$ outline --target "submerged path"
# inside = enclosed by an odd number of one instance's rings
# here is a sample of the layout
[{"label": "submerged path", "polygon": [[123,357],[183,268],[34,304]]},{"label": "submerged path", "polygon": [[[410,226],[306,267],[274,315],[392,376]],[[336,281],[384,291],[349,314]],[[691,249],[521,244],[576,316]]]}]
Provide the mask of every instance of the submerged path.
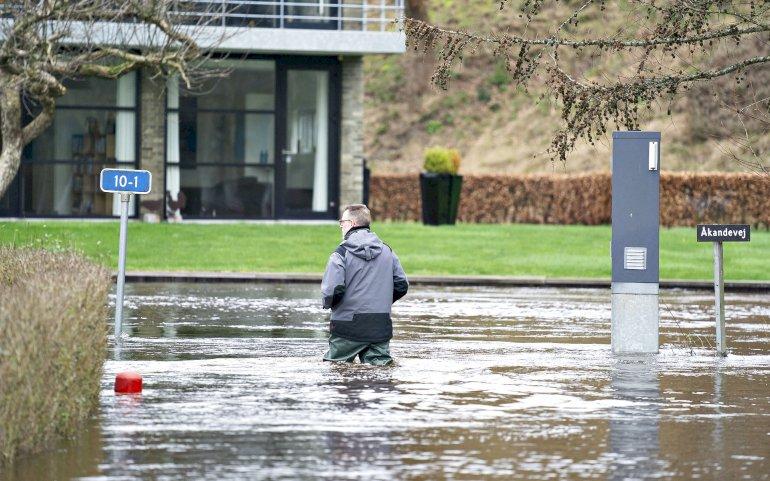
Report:
[{"label": "submerged path", "polygon": [[[22,460],[4,480],[83,479],[98,480],[383,479],[675,479],[735,480],[767,478],[770,468],[770,299],[766,294],[728,294],[728,338],[732,353],[725,359],[715,357],[707,342],[713,342],[712,298],[710,293],[668,289],[662,295],[661,353],[654,356],[613,357],[609,351],[609,294],[603,289],[416,287],[394,309],[396,336],[391,347],[398,364],[389,368],[322,363],[327,331],[315,284],[191,284],[135,283],[127,286],[127,341],[105,366],[99,416],[76,441],[62,444],[58,451]],[[115,372],[130,369],[143,373],[146,387],[142,396],[117,396],[111,391]]]},{"label": "submerged path", "polygon": [[[126,273],[126,282],[159,282],[168,283],[172,282],[235,283],[298,283],[321,284],[321,274],[297,273],[229,272],[173,271],[131,271]],[[609,288],[611,284],[610,279],[535,277],[494,276],[486,275],[467,275],[463,276],[451,275],[409,275],[411,285],[432,286],[508,287],[557,287],[580,288]],[[679,288],[701,290],[713,290],[713,280],[702,281],[694,280],[664,280],[660,281],[660,287],[664,289]],[[770,292],[770,281],[728,281],[725,282],[726,288],[732,291],[749,292]]]}]

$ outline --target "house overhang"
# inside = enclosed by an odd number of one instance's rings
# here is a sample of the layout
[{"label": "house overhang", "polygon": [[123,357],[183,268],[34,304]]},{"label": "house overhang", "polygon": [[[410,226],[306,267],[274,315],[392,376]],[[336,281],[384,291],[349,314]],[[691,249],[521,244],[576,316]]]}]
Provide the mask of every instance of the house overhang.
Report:
[{"label": "house overhang", "polygon": [[[211,38],[218,38],[218,41],[211,44],[216,50],[244,53],[272,53],[326,55],[400,54],[405,52],[405,34],[401,32],[375,31],[350,31],[266,28],[247,28],[207,27],[215,30],[210,32]],[[209,37],[204,34],[202,38]]]},{"label": "house overhang", "polygon": [[[386,31],[336,30],[284,28],[256,28],[213,26],[180,26],[179,30],[193,37],[200,48],[210,50],[241,53],[265,53],[319,55],[356,55],[379,54],[400,54],[406,51],[404,31]],[[48,22],[53,31],[67,32],[60,41],[64,44],[116,45],[125,48],[154,46],[163,47],[168,41],[164,35],[152,26],[121,23],[105,23],[88,24],[80,22],[71,22],[64,24]],[[6,20],[0,22],[3,27],[11,26],[13,21]],[[5,36],[0,33],[0,41]]]}]

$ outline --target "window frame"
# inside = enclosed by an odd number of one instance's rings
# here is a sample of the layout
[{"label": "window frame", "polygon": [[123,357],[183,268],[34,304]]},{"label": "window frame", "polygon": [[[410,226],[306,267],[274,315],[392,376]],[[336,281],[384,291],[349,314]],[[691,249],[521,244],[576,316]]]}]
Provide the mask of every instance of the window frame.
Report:
[{"label": "window frame", "polygon": [[[214,217],[185,215],[184,220],[270,220],[277,219],[276,192],[277,163],[275,158],[270,163],[248,162],[200,162],[196,160],[193,164],[180,162],[168,162],[168,127],[169,114],[175,113],[179,115],[181,111],[181,101],[176,107],[170,108],[167,96],[164,101],[164,192],[167,192],[168,178],[168,167],[176,165],[181,170],[194,170],[200,167],[221,167],[225,168],[242,167],[257,167],[269,169],[272,173],[271,200],[271,215],[264,217]],[[252,60],[272,62],[274,79],[273,88],[273,109],[245,109],[195,108],[196,120],[199,113],[251,114],[273,115],[273,143],[274,149],[277,141],[277,126],[279,105],[278,73],[280,58],[276,56],[262,55],[248,55],[236,60],[215,54],[212,59],[225,61],[227,68],[237,69],[239,62]],[[164,208],[163,219],[169,219]],[[273,152],[276,159],[279,153]]]},{"label": "window frame", "polygon": [[[22,150],[19,168],[12,182],[16,189],[16,211],[15,215],[0,216],[3,217],[68,219],[117,219],[120,215],[78,215],[72,214],[66,215],[50,213],[46,214],[34,214],[25,212],[24,208],[25,202],[25,192],[21,174],[25,166],[65,164],[63,165],[80,165],[87,164],[87,161],[71,159],[50,159],[46,158],[38,159],[31,158],[25,153],[29,146],[25,146]],[[134,162],[118,161],[108,165],[138,169],[141,161],[141,71],[135,71],[135,95],[133,107],[125,107],[98,105],[79,104],[56,106],[56,110],[92,110],[118,112],[122,111],[134,113]],[[129,212],[129,217],[134,219],[138,218],[140,203],[137,198],[134,203],[133,212]],[[24,124],[31,116],[24,110],[21,116]],[[40,138],[32,139],[30,144]],[[13,189],[9,186],[8,193]],[[116,78],[110,82],[117,82]],[[22,101],[25,101],[21,93]]]}]

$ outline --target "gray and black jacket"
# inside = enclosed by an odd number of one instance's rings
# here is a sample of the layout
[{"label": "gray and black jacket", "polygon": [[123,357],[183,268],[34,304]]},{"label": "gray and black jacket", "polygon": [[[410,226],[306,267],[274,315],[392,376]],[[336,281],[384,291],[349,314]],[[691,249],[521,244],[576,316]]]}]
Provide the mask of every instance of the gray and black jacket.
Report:
[{"label": "gray and black jacket", "polygon": [[331,333],[349,340],[374,343],[387,341],[392,338],[391,304],[406,294],[408,289],[408,281],[398,258],[391,248],[385,244],[366,226],[350,228],[344,240],[331,255],[324,274],[322,284],[323,308],[331,308],[330,328]]}]

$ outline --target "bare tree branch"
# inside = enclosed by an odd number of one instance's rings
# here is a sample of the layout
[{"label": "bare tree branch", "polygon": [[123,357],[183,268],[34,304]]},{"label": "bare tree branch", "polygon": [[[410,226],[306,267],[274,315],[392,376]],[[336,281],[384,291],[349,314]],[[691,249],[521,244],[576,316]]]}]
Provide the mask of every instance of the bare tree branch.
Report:
[{"label": "bare tree branch", "polygon": [[39,136],[50,124],[53,118],[55,111],[55,103],[53,100],[46,98],[42,102],[43,110],[29,123],[23,127],[22,134],[22,144],[25,145],[35,138]]},{"label": "bare tree branch", "polygon": [[563,39],[554,35],[540,38],[527,38],[515,35],[485,36],[462,31],[437,27],[422,21],[408,18],[405,21],[405,32],[412,38],[418,38],[423,36],[428,32],[440,36],[462,38],[469,42],[475,42],[508,47],[517,45],[538,46],[559,46],[575,48],[586,47],[605,47],[618,50],[632,48],[664,46],[699,43],[718,39],[739,37],[754,33],[760,33],[770,31],[770,26],[765,25],[743,28],[734,25],[718,30],[699,35],[684,37],[677,37],[651,38],[631,40],[620,40],[613,38],[588,38],[580,40]]},{"label": "bare tree branch", "polygon": [[[205,28],[225,15],[218,4],[195,4],[204,8],[193,16],[178,12],[180,3],[175,0],[126,0],[119,2],[112,0],[11,0],[0,4],[0,105],[3,110],[2,151],[0,162],[0,197],[4,193],[17,171],[22,148],[46,129],[52,121],[57,99],[67,92],[66,81],[73,78],[96,77],[114,79],[140,68],[147,69],[152,76],[177,76],[191,90],[202,80],[219,74],[216,67],[207,66],[206,61],[228,33],[223,32],[214,37]],[[21,126],[21,94],[37,106],[29,123]],[[199,43],[204,34],[208,34],[205,52]],[[19,124],[13,120],[18,113]]]},{"label": "bare tree branch", "polygon": [[[431,81],[440,88],[448,88],[452,68],[468,54],[484,49],[504,61],[512,82],[525,88],[535,83],[545,89],[545,95],[553,96],[560,105],[563,124],[555,133],[548,151],[552,158],[563,162],[580,139],[592,143],[606,132],[608,127],[639,129],[640,109],[651,107],[662,101],[672,104],[674,99],[697,84],[707,84],[732,75],[739,84],[749,70],[770,65],[770,57],[760,48],[749,55],[739,54],[735,46],[748,39],[766,39],[770,31],[770,4],[763,2],[704,0],[632,0],[626,18],[634,20],[618,26],[615,35],[596,35],[590,29],[579,30],[580,18],[590,13],[602,19],[606,8],[619,8],[606,0],[585,0],[573,6],[563,21],[534,21],[543,18],[563,17],[564,3],[556,0],[523,0],[518,8],[524,21],[504,33],[484,33],[468,32],[407,18],[404,25],[409,47],[417,51],[435,52],[439,59]],[[622,66],[589,75],[578,60],[588,56],[602,66],[614,63]],[[726,50],[735,49],[735,54],[724,59],[713,55],[717,49]],[[501,0],[500,9],[506,8],[508,0]],[[550,61],[543,62],[543,53]]]}]

